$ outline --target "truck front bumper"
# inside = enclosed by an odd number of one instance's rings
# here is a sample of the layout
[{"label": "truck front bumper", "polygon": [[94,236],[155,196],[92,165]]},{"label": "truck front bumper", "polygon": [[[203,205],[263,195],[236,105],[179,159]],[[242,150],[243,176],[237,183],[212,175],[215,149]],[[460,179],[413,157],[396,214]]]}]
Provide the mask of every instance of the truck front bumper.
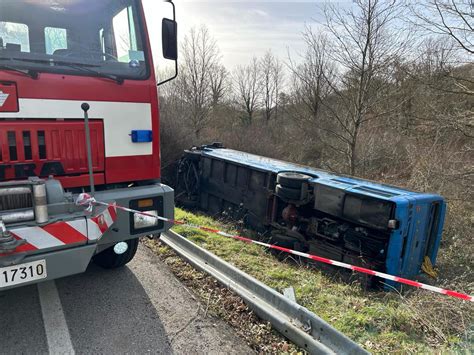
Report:
[{"label": "truck front bumper", "polygon": [[[169,186],[159,184],[145,186],[97,192],[95,196],[96,200],[111,203],[116,203],[117,205],[137,210],[150,211],[156,211],[158,215],[170,219],[174,219],[174,192]],[[143,228],[135,228],[134,221],[134,215],[117,209],[117,219],[110,229],[102,236],[98,243],[97,253],[119,242],[150,235],[157,235],[168,230],[172,227],[171,223],[160,221],[154,226]],[[140,202],[145,202],[145,207],[140,207]]]},{"label": "truck front bumper", "polygon": [[[44,243],[44,252],[39,248],[33,252],[26,252],[12,255],[19,257],[10,261],[8,256],[0,255],[0,268],[10,266],[24,264],[41,260],[45,260],[48,277],[40,281],[51,280],[84,272],[89,264],[93,256],[108,248],[120,242],[148,235],[157,235],[171,228],[171,223],[160,221],[154,225],[137,227],[134,221],[134,214],[117,209],[117,217],[111,226],[97,239],[91,238],[91,228],[80,227],[88,236],[82,244],[74,243],[70,244],[58,243],[57,249],[53,250],[51,244]],[[154,211],[159,215],[170,219],[174,219],[174,192],[169,186],[159,184],[145,186],[117,189],[99,192],[95,194],[96,200],[144,211]],[[25,231],[29,241],[41,241],[41,237],[48,237],[47,241],[52,239],[45,234],[45,230],[34,226],[27,226],[23,227],[20,225],[11,230],[16,233],[21,230]],[[75,213],[61,216],[63,222],[71,223],[77,227],[76,222],[81,222],[80,226],[86,226],[86,220]],[[2,287],[0,291],[39,282],[39,280],[6,287]]]},{"label": "truck front bumper", "polygon": [[[41,282],[52,280],[76,274],[83,273],[87,268],[96,250],[97,245],[88,245],[84,246],[67,249],[29,256],[25,258],[21,261],[21,264],[42,260],[46,260],[46,267],[47,277],[41,280]],[[2,291],[14,288],[28,285],[38,283],[38,280],[8,287],[4,287],[0,289]]]}]

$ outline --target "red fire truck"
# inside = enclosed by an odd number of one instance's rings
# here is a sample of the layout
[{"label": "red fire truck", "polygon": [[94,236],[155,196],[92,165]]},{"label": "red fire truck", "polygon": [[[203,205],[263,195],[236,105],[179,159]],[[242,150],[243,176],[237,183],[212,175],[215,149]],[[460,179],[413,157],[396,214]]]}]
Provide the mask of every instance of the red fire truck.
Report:
[{"label": "red fire truck", "polygon": [[[158,234],[171,226],[154,219],[118,211],[114,207],[86,209],[76,203],[78,194],[88,192],[99,200],[170,218],[173,217],[174,197],[172,189],[160,183],[160,147],[158,94],[151,48],[151,33],[162,33],[163,58],[174,61],[177,70],[177,26],[174,18],[146,24],[144,4],[139,0],[0,0],[0,290],[84,272],[91,260],[106,268],[120,267],[132,260],[137,249],[139,237]],[[174,4],[168,1],[171,6],[174,15]]]}]

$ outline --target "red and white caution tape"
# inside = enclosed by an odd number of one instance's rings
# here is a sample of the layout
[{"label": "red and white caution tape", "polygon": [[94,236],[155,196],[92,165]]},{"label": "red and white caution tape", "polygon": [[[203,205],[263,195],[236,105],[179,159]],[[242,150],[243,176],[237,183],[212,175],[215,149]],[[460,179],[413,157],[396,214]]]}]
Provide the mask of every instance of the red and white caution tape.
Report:
[{"label": "red and white caution tape", "polygon": [[[176,225],[180,225],[230,238],[251,244],[255,244],[272,249],[295,255],[315,261],[339,267],[389,280],[434,292],[468,301],[474,302],[473,296],[429,285],[404,278],[361,267],[356,266],[341,262],[294,250],[254,240],[244,237],[227,233],[219,230],[170,219],[131,209],[116,205],[112,205],[117,209],[132,213],[154,218]],[[78,205],[86,206],[90,209],[92,205],[112,206],[109,204],[98,201],[87,194],[81,194],[77,202]]]}]

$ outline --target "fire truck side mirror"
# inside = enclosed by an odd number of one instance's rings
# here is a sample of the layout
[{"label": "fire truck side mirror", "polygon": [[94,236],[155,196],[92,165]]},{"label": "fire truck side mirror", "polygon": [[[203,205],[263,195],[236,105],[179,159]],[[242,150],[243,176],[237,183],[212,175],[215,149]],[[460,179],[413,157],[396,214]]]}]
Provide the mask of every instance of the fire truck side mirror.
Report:
[{"label": "fire truck side mirror", "polygon": [[167,1],[172,7],[173,15],[173,19],[164,18],[162,22],[162,41],[163,57],[166,59],[175,61],[175,72],[172,77],[162,81],[156,85],[160,86],[173,80],[178,76],[179,67],[178,64],[178,32],[178,26],[176,20],[176,10],[173,1],[167,0]]},{"label": "fire truck side mirror", "polygon": [[162,36],[163,56],[165,59],[174,60],[176,61],[178,59],[177,26],[177,22],[173,20],[165,18],[162,22]]}]

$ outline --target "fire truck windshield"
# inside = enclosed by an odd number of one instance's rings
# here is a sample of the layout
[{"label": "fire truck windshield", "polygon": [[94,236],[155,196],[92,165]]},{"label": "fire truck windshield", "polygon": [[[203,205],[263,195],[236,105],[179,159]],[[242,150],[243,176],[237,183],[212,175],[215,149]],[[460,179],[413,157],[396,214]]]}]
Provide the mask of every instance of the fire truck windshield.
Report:
[{"label": "fire truck windshield", "polygon": [[145,51],[142,22],[136,0],[0,0],[0,68],[36,73],[40,72],[107,77],[119,81],[123,79],[146,79],[149,74]]}]

